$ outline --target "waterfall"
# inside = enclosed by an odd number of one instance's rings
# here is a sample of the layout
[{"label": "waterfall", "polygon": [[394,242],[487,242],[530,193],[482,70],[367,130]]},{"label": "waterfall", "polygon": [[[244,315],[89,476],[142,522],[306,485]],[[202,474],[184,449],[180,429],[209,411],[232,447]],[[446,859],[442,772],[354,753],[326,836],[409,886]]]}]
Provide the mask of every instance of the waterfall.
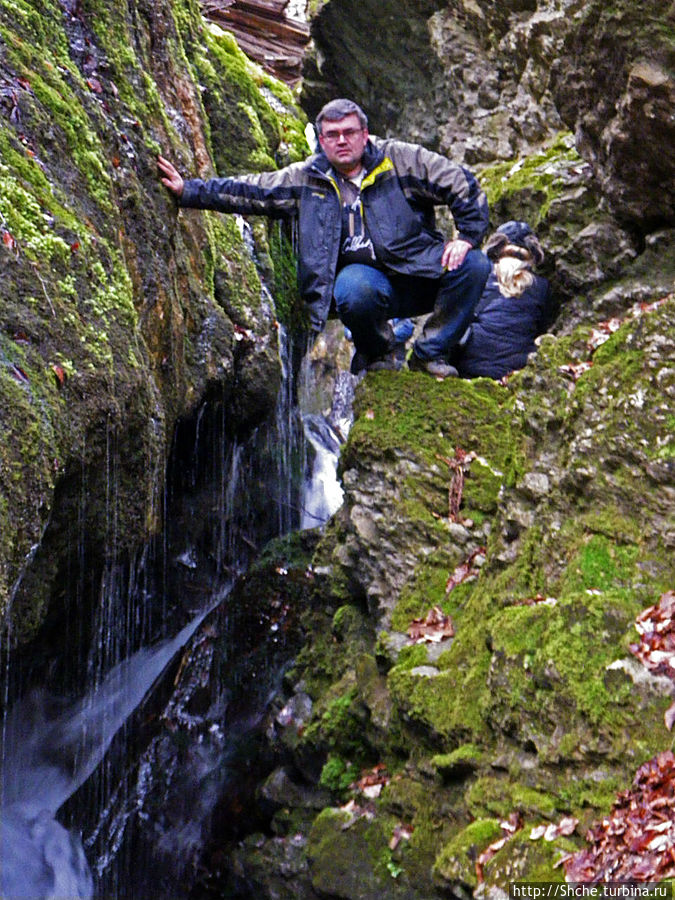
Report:
[{"label": "waterfall", "polygon": [[305,456],[305,469],[302,493],[302,511],[301,528],[305,529],[323,525],[342,506],[343,494],[337,472],[340,449],[350,430],[353,418],[352,407],[356,378],[348,372],[338,371],[333,381],[332,395],[327,399],[323,381],[313,369],[310,354],[305,354],[300,378],[299,405],[303,423],[304,436],[308,446]]},{"label": "waterfall", "polygon": [[301,528],[305,529],[324,524],[342,504],[343,494],[337,475],[337,466],[340,447],[340,440],[327,419],[318,415],[308,414],[303,417],[304,434],[314,453],[308,456],[308,464],[303,489]]},{"label": "waterfall", "polygon": [[80,839],[56,822],[55,815],[68,798],[80,787],[102,761],[115,735],[136,708],[175,654],[181,649],[203,619],[204,613],[191,622],[174,639],[140,651],[113,668],[92,691],[68,706],[42,692],[35,692],[15,705],[7,719],[4,737],[2,783],[2,820],[0,824],[1,896],[10,900],[89,898],[93,896],[93,881]]},{"label": "waterfall", "polygon": [[[105,508],[105,563],[90,621],[66,623],[59,633],[63,641],[73,632],[90,646],[85,658],[61,659],[69,685],[80,682],[89,688],[75,699],[63,699],[39,689],[19,698],[3,718],[0,792],[0,894],[10,900],[71,900],[99,895],[109,898],[129,896],[125,882],[134,867],[134,829],[142,828],[153,765],[161,767],[163,746],[150,737],[138,771],[128,769],[138,739],[137,711],[157,689],[168,666],[182,654],[181,666],[204,651],[210,640],[204,619],[216,606],[224,609],[222,627],[227,628],[227,598],[231,585],[267,540],[300,525],[296,471],[303,471],[299,456],[305,451],[295,410],[289,340],[280,329],[280,351],[284,373],[274,423],[259,426],[243,444],[232,437],[223,400],[206,402],[192,421],[178,424],[165,496],[166,526],[162,534],[126,563],[119,560],[117,492],[119,457],[113,430],[106,435]],[[206,734],[200,734],[193,775],[199,782],[190,793],[196,804],[181,829],[165,829],[157,850],[178,856],[201,841],[200,831],[222,786],[215,775],[224,768],[230,746],[220,724],[227,701],[222,697],[222,705],[214,704]],[[88,577],[84,506],[88,487],[83,467],[80,488],[80,513],[72,524],[75,612],[82,613],[84,584]],[[270,685],[249,692],[264,710],[279,673],[272,672]],[[167,727],[188,713],[175,708],[162,715]],[[253,711],[239,727],[250,728],[260,714]],[[172,637],[165,636],[172,623],[180,624]],[[273,625],[266,630],[277,641]]]}]

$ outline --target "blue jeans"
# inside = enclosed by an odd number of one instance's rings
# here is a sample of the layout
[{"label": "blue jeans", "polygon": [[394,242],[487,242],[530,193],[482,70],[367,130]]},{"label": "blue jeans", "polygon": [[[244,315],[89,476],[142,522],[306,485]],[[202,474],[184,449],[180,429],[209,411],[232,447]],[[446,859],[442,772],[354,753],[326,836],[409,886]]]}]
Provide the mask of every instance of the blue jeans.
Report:
[{"label": "blue jeans", "polygon": [[386,354],[396,342],[390,319],[412,317],[430,313],[421,336],[414,344],[414,353],[423,360],[446,359],[465,331],[482,291],[490,271],[490,263],[480,250],[470,250],[460,268],[453,271],[446,271],[438,279],[396,274],[388,274],[366,265],[352,264],[344,267],[335,278],[334,293],[337,312],[344,325],[351,331],[356,349],[370,359],[376,359]]}]

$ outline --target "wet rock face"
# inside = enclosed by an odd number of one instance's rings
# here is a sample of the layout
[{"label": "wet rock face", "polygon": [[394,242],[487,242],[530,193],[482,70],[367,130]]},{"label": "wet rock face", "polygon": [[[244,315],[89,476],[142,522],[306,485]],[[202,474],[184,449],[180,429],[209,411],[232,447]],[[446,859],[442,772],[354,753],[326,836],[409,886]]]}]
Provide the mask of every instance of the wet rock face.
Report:
[{"label": "wet rock face", "polygon": [[614,211],[621,218],[648,230],[673,220],[675,213],[673,194],[675,163],[675,123],[672,116],[675,90],[673,35],[675,18],[672,6],[658,2],[637,3],[623,2],[606,9],[604,4],[585,4],[577,15],[554,66],[552,93],[561,116],[577,135],[580,152],[592,162]]},{"label": "wet rock face", "polygon": [[[263,291],[253,254],[234,218],[179,211],[172,196],[159,182],[156,159],[161,151],[187,176],[214,172],[213,158],[245,169],[274,168],[276,151],[282,159],[299,151],[291,145],[303,132],[288,91],[280,85],[271,106],[243,54],[227,35],[207,29],[195,4],[134,2],[122,15],[115,2],[58,3],[53,0],[18,15],[12,4],[0,5],[4,49],[0,94],[0,422],[4,436],[0,460],[0,612],[14,595],[13,639],[21,641],[40,627],[52,595],[70,591],[63,583],[53,586],[59,571],[71,570],[68,521],[78,520],[89,572],[101,571],[105,559],[129,557],[160,526],[162,483],[174,424],[214,393],[225,398],[232,433],[253,428],[273,411],[281,374],[275,309]],[[209,127],[203,97],[214,112],[207,150]]]}]

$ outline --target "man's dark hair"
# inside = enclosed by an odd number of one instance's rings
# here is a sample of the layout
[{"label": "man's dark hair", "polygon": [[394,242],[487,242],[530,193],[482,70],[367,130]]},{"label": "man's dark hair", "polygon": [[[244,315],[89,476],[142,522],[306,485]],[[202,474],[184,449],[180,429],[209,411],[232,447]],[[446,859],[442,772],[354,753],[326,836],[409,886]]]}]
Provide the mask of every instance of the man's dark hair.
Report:
[{"label": "man's dark hair", "polygon": [[367,129],[368,121],[367,116],[363,111],[355,102],[348,99],[341,98],[330,101],[324,105],[318,114],[316,120],[316,128],[318,135],[322,134],[322,125],[324,121],[338,121],[351,114],[356,114],[360,122],[363,129]]}]

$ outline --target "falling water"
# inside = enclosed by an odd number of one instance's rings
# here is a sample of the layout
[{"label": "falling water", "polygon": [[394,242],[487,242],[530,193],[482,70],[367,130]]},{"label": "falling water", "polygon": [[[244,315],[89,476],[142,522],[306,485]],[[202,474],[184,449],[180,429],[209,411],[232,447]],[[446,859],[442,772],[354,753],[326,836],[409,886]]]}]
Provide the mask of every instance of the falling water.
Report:
[{"label": "falling water", "polygon": [[[207,681],[215,644],[208,635],[212,615],[219,616],[219,627],[231,636],[233,654],[242,648],[226,599],[232,585],[270,538],[326,522],[343,501],[336,473],[339,450],[350,425],[351,377],[336,386],[331,412],[317,412],[307,361],[300,390],[294,382],[291,341],[279,327],[279,352],[284,374],[273,423],[258,426],[244,443],[235,436],[223,400],[205,402],[191,421],[177,425],[163,497],[152,497],[151,506],[164,509],[166,523],[161,535],[128,560],[121,551],[120,456],[115,428],[109,422],[105,435],[103,471],[91,474],[84,465],[88,454],[82,449],[78,501],[70,520],[50,523],[50,528],[68,530],[70,555],[64,576],[64,608],[56,611],[41,656],[54,658],[49,690],[22,691],[16,686],[22,677],[10,672],[7,631],[1,649],[3,669],[2,771],[0,779],[0,894],[9,900],[72,900],[102,895],[108,900],[136,895],[131,884],[142,853],[149,853],[151,865],[162,859],[167,872],[197,854],[211,810],[219,794],[233,744],[224,726],[244,734],[259,721],[281,673],[274,660],[277,622],[268,625],[259,614],[257,646],[264,649],[265,680],[232,658],[227,665],[239,683],[232,688],[249,694],[243,720],[230,710],[227,694],[218,695],[200,722],[192,722],[187,696]],[[138,735],[148,728],[137,713],[149,706],[180,657],[180,672],[191,671],[191,684],[160,713],[164,733]],[[91,510],[87,506],[99,486],[104,497],[103,570],[93,572],[89,560]],[[178,771],[167,755],[174,727],[195,735],[191,772]],[[151,809],[158,794],[157,771],[185,813],[153,821]],[[262,303],[273,304],[266,291]]]},{"label": "falling water", "polygon": [[139,651],[113,668],[94,689],[80,700],[68,705],[41,692],[34,692],[15,705],[7,718],[3,751],[2,789],[3,805],[0,826],[0,853],[2,860],[0,883],[3,897],[13,900],[88,898],[93,897],[93,881],[80,839],[57,822],[54,815],[98,767],[115,735],[177,652],[186,642],[204,617],[204,613],[189,624],[173,639]]},{"label": "falling water", "polygon": [[[289,342],[282,330],[279,343],[285,374],[273,425],[259,427],[243,445],[229,433],[225,404],[217,400],[203,406],[193,422],[179,428],[166,498],[166,531],[132,560],[122,563],[119,551],[118,454],[115,431],[109,427],[105,447],[105,563],[89,626],[61,629],[61,639],[90,638],[86,660],[71,659],[70,684],[79,681],[89,687],[79,699],[64,700],[36,690],[16,701],[3,720],[1,800],[2,811],[0,893],[9,900],[70,900],[93,897],[95,890],[107,898],[128,896],[127,883],[134,865],[129,856],[129,829],[143,810],[144,796],[150,790],[148,761],[134,774],[127,769],[137,739],[132,717],[169,665],[194,634],[210,608],[223,602],[233,581],[269,538],[300,525],[300,504],[292,472],[302,470],[297,458],[303,447],[294,408]],[[86,499],[90,488],[83,466],[72,550],[73,594],[78,618],[86,608],[87,557]],[[206,780],[209,768],[221,769],[228,748],[215,721],[202,748],[201,772]],[[203,796],[203,811],[194,810],[195,821],[205,818],[216,796],[212,790]],[[159,639],[167,624],[189,620],[172,638]],[[200,839],[198,827],[193,835],[173,834],[176,845]],[[85,831],[86,858],[79,830]],[[259,697],[263,709],[270,697]]]},{"label": "falling water", "polygon": [[337,477],[337,466],[340,448],[340,439],[324,416],[308,414],[303,417],[304,433],[313,453],[308,459],[308,468],[303,490],[301,529],[311,528],[324,524],[341,505],[343,500],[343,492]]},{"label": "falling water", "polygon": [[302,495],[302,512],[301,527],[305,529],[323,525],[342,506],[343,494],[337,472],[340,449],[350,430],[353,416],[352,407],[356,379],[349,372],[339,371],[335,375],[331,396],[326,398],[326,386],[312,365],[310,353],[306,353],[303,359],[298,394],[298,405],[302,419],[304,435],[307,445]]}]

